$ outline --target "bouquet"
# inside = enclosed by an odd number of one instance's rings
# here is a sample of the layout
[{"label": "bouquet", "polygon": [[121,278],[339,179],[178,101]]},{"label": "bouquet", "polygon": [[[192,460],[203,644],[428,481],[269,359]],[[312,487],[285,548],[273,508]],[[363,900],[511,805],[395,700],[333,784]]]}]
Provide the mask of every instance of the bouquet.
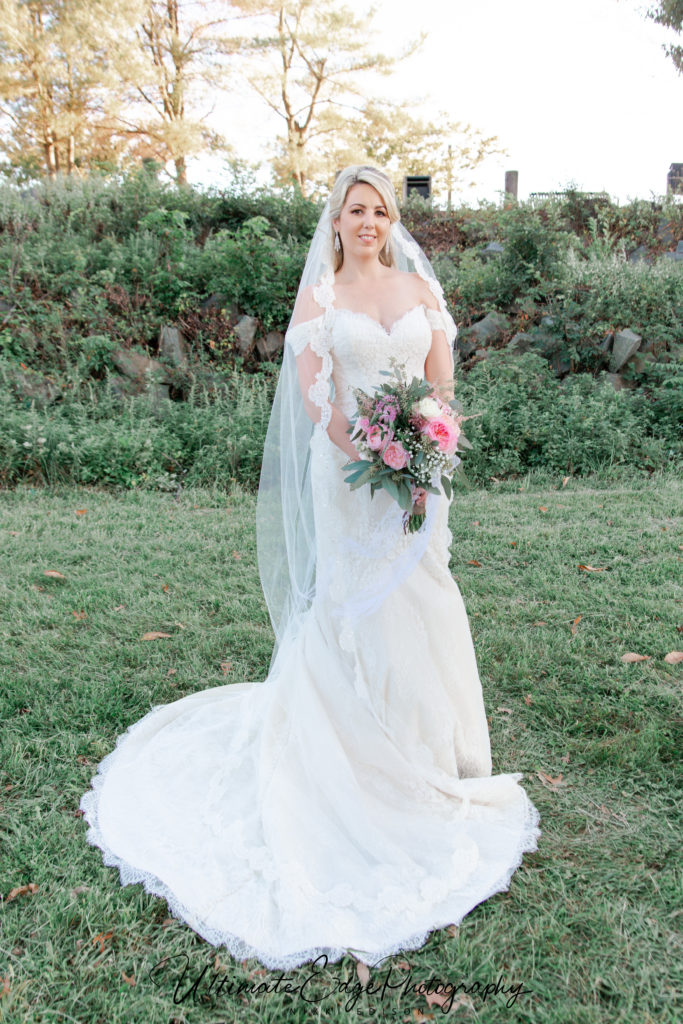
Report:
[{"label": "bouquet", "polygon": [[460,461],[456,452],[459,443],[464,447],[471,447],[460,430],[464,418],[457,400],[444,401],[429,381],[415,377],[408,383],[402,368],[393,363],[394,373],[381,371],[389,380],[370,395],[360,389],[353,389],[358,411],[348,431],[362,457],[359,461],[348,462],[342,469],[349,473],[345,478],[352,490],[369,483],[372,498],[377,488],[384,488],[404,511],[403,524],[404,532],[416,532],[423,524],[426,513],[413,511],[414,503],[423,503],[427,493],[440,493],[438,483],[449,500],[452,493],[452,475]]}]

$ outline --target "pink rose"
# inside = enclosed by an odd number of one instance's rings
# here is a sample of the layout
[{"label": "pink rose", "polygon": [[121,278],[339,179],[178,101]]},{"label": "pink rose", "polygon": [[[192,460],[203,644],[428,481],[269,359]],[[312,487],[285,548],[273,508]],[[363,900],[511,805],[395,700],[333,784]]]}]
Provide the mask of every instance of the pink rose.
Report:
[{"label": "pink rose", "polygon": [[383,442],[381,428],[377,425],[373,425],[368,428],[367,433],[366,442],[369,448],[374,451],[378,451],[382,446]]},{"label": "pink rose", "polygon": [[362,417],[357,420],[356,428],[361,430],[366,433],[368,432],[370,425],[368,417]]},{"label": "pink rose", "polygon": [[459,434],[459,429],[455,423],[449,418],[445,417],[438,417],[428,421],[422,431],[432,440],[436,441],[440,451],[450,454],[456,451]]},{"label": "pink rose", "polygon": [[384,450],[383,455],[383,459],[386,465],[395,470],[403,469],[408,464],[408,454],[399,442],[391,441]]}]

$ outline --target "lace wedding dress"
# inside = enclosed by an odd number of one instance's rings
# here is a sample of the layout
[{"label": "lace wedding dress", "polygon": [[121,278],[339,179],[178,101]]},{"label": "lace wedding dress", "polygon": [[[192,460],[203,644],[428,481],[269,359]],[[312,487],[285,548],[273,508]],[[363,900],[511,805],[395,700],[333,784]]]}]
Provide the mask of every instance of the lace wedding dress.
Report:
[{"label": "lace wedding dress", "polygon": [[[87,840],[102,849],[105,863],[118,867],[122,884],[141,882],[147,891],[165,898],[172,912],[213,945],[224,945],[235,958],[255,957],[268,968],[289,969],[325,953],[332,963],[349,951],[369,965],[390,954],[420,947],[431,930],[458,922],[479,903],[507,887],[525,852],[536,850],[539,814],[520,785],[521,773],[491,776],[490,747],[482,693],[464,603],[449,570],[448,500],[439,496],[431,530],[404,536],[399,508],[384,491],[350,490],[340,469],[348,460],[325,432],[330,412],[325,388],[315,395],[322,412],[310,443],[318,570],[316,595],[295,633],[286,638],[266,682],[232,684],[204,690],[152,710],[120,736],[80,803],[89,826]],[[324,315],[290,328],[286,341],[298,354],[309,344],[334,382],[336,404],[350,417],[356,405],[350,387],[377,387],[392,355],[403,363],[409,376],[423,376],[425,359],[442,315],[421,305],[409,309],[388,329],[367,315],[329,307]],[[424,547],[415,562],[415,543]]]}]

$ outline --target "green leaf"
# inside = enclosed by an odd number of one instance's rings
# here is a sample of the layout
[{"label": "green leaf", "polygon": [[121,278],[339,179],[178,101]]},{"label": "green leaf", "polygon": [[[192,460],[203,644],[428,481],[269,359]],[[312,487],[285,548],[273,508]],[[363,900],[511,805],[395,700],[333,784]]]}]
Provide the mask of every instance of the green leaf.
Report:
[{"label": "green leaf", "polygon": [[400,507],[406,511],[410,511],[412,507],[412,497],[411,490],[408,484],[402,482],[398,487],[398,500]]},{"label": "green leaf", "polygon": [[383,487],[390,495],[395,500],[400,503],[399,500],[399,495],[398,488],[395,482],[390,476],[386,476],[382,480]]},{"label": "green leaf", "polygon": [[442,474],[441,481],[445,495],[450,500],[452,493],[452,487],[451,480],[446,476]]}]

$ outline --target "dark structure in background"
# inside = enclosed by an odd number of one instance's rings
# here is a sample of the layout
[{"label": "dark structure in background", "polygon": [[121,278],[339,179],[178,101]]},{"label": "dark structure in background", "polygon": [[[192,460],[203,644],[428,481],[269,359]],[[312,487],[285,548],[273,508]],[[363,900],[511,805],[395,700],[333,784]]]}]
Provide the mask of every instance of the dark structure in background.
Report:
[{"label": "dark structure in background", "polygon": [[676,194],[683,194],[683,163],[672,163],[667,174],[667,194],[671,193]]},{"label": "dark structure in background", "polygon": [[416,192],[424,198],[429,199],[431,196],[431,176],[427,175],[421,176],[414,175],[412,176],[405,176],[403,180],[403,200],[406,200],[411,192]]}]

